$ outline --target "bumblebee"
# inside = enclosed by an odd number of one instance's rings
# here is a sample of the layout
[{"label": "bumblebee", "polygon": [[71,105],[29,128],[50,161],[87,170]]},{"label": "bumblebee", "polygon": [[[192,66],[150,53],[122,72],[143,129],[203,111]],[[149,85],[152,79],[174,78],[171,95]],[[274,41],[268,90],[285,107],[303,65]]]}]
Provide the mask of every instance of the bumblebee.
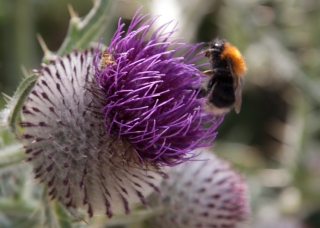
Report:
[{"label": "bumblebee", "polygon": [[240,112],[242,100],[242,91],[243,75],[246,71],[246,65],[244,59],[239,50],[224,39],[217,38],[209,44],[209,48],[198,54],[204,54],[209,60],[212,66],[212,70],[205,71],[202,73],[209,77],[206,86],[200,90],[199,97],[207,97],[206,105],[208,110],[217,115],[221,115],[230,111],[234,107],[237,114]]}]

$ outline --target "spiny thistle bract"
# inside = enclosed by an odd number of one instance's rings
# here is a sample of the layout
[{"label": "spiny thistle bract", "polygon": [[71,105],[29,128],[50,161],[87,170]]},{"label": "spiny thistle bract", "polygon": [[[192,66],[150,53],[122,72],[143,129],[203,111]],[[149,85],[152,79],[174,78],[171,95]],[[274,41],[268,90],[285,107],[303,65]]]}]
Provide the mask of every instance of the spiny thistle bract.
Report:
[{"label": "spiny thistle bract", "polygon": [[[190,59],[197,45],[189,46],[173,40],[171,35],[175,32],[163,33],[165,25],[151,34],[150,30],[155,18],[151,18],[142,23],[146,16],[134,16],[126,34],[123,30],[124,25],[119,22],[119,26],[112,39],[106,53],[115,60],[103,65],[102,53],[97,50],[75,51],[48,64],[38,71],[39,79],[23,106],[21,127],[24,131],[22,136],[29,162],[34,166],[35,177],[48,186],[49,195],[58,199],[70,208],[85,208],[90,216],[98,212],[103,212],[109,217],[120,210],[128,214],[133,203],[140,202],[147,206],[146,196],[153,191],[159,191],[157,185],[165,175],[162,171],[162,167],[177,165],[196,156],[192,151],[197,148],[210,144],[216,136],[215,130],[223,118],[217,120],[214,116],[203,111],[204,99],[197,99],[197,89],[201,85],[202,75],[193,64],[194,59]],[[177,56],[178,52],[185,53]]]},{"label": "spiny thistle bract", "polygon": [[187,228],[193,228],[197,227],[208,228],[238,228],[243,226],[249,217],[250,211],[248,203],[247,188],[246,184],[240,175],[230,168],[230,163],[217,158],[208,148],[198,149],[203,153],[197,157],[197,161],[189,161],[172,168],[169,173],[169,178],[164,180],[160,188],[163,195],[153,195],[150,204],[154,207],[161,207],[164,211],[150,222],[156,228],[164,227]]}]

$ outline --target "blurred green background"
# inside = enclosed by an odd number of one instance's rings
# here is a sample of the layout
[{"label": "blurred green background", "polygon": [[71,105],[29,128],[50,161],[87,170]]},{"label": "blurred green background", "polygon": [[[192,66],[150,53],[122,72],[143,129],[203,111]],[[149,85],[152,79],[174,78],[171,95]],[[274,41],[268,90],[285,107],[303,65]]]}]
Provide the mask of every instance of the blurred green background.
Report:
[{"label": "blurred green background", "polygon": [[[129,21],[140,4],[144,6],[142,12],[161,16],[160,23],[166,22],[172,19],[178,22],[179,31],[177,35],[184,37],[186,42],[208,42],[217,36],[224,38],[239,48],[245,57],[248,69],[243,90],[243,103],[241,112],[237,116],[232,110],[218,129],[219,133],[213,148],[220,156],[229,160],[245,175],[250,187],[250,195],[253,214],[251,223],[252,227],[263,228],[320,228],[320,123],[319,119],[320,109],[320,80],[318,76],[320,71],[320,1],[316,0],[297,1],[291,0],[228,0],[224,1],[214,0],[169,0],[131,1],[118,1],[112,20],[103,36],[106,44],[115,28],[119,17]],[[12,95],[23,76],[22,66],[28,71],[39,68],[43,54],[35,35],[41,34],[51,51],[55,51],[60,47],[66,34],[70,18],[66,4],[71,3],[80,17],[86,15],[92,7],[92,1],[62,0],[0,0],[0,91]],[[4,99],[0,97],[0,108],[4,107]],[[15,178],[13,182],[18,182],[20,178]],[[2,195],[6,191],[0,188]],[[12,196],[12,192],[5,194]]]}]

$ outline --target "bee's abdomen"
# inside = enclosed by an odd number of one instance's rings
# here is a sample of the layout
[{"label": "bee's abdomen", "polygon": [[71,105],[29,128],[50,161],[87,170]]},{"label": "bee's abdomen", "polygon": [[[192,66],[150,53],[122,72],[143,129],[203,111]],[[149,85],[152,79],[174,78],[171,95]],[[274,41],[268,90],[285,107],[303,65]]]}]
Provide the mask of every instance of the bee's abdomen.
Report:
[{"label": "bee's abdomen", "polygon": [[235,102],[235,98],[234,89],[232,83],[217,82],[214,88],[212,93],[210,95],[209,102],[215,105],[216,107],[221,108],[226,108],[232,106]]}]

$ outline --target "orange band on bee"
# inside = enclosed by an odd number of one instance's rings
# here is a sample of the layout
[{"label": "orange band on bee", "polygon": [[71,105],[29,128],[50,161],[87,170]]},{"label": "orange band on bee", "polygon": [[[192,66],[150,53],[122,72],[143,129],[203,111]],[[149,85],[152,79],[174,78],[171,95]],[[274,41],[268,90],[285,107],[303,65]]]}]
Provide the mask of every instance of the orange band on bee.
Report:
[{"label": "orange band on bee", "polygon": [[221,59],[231,58],[233,70],[238,77],[242,77],[242,76],[246,71],[246,65],[243,57],[238,49],[234,46],[227,42],[226,43],[225,41],[223,50],[221,54]]}]

